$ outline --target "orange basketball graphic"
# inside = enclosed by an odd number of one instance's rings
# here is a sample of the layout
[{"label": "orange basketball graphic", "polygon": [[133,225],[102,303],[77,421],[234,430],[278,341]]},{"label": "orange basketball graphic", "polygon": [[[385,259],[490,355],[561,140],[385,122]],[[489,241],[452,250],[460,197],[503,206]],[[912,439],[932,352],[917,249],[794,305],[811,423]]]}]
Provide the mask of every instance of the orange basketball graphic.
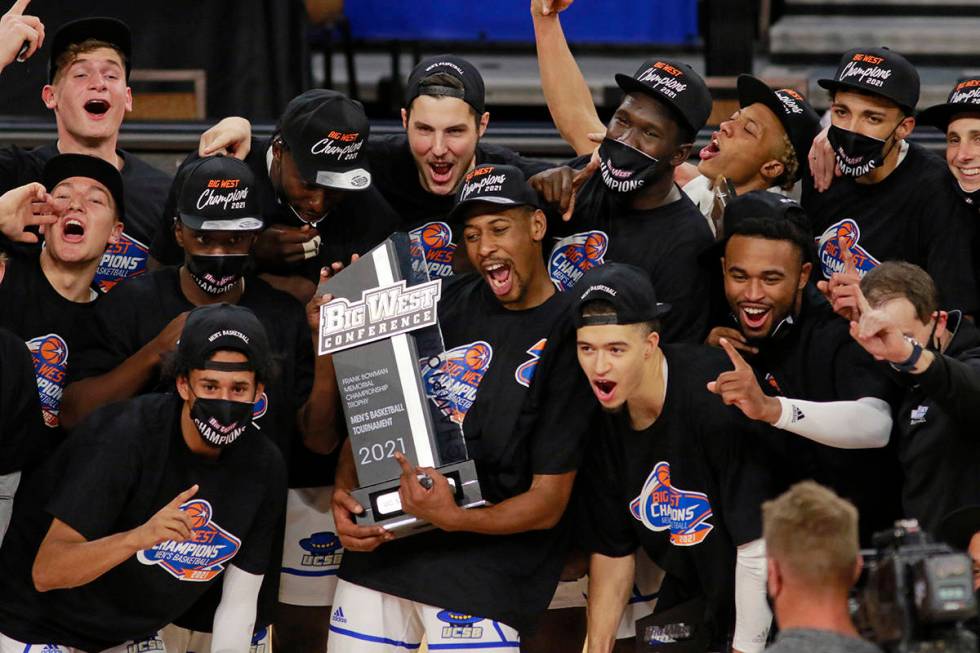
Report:
[{"label": "orange basketball graphic", "polygon": [[449,235],[447,227],[441,223],[430,223],[423,228],[421,237],[423,241],[428,248],[441,248],[446,247],[449,243]]},{"label": "orange basketball graphic", "polygon": [[842,252],[850,250],[857,240],[854,226],[850,221],[844,222],[838,227],[836,235],[838,242],[838,244]]},{"label": "orange basketball graphic", "polygon": [[191,518],[192,528],[197,529],[202,528],[207,525],[210,520],[211,515],[209,506],[204,501],[194,501],[184,506],[182,510],[188,514]]},{"label": "orange basketball graphic", "polygon": [[57,365],[64,362],[66,355],[66,350],[62,341],[56,337],[48,337],[39,344],[38,353],[45,362],[52,365]]},{"label": "orange basketball graphic", "polygon": [[668,487],[670,486],[670,471],[669,466],[665,465],[657,465],[656,470],[657,479],[661,486]]},{"label": "orange basketball graphic", "polygon": [[464,357],[464,361],[468,368],[476,370],[485,367],[489,358],[490,353],[488,347],[482,343],[477,343],[467,350]]},{"label": "orange basketball graphic", "polygon": [[606,251],[607,243],[605,235],[598,232],[592,232],[585,241],[585,249],[586,259],[590,261],[600,261]]}]

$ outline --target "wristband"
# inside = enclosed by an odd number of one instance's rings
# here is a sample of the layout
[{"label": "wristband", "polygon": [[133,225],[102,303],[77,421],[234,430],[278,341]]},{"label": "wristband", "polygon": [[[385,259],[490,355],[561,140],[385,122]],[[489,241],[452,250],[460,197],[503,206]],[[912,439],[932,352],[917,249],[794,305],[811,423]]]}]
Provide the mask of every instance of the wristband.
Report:
[{"label": "wristband", "polygon": [[914,347],[909,357],[904,361],[900,363],[889,363],[897,372],[908,373],[912,371],[919,360],[923,352],[923,347],[914,339],[906,336],[906,340]]}]

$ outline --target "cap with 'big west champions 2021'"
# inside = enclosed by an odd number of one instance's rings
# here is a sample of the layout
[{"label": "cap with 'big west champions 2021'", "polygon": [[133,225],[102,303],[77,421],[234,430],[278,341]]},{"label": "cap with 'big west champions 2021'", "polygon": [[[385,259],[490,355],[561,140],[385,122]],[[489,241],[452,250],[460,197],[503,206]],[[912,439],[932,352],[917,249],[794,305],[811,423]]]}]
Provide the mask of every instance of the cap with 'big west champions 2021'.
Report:
[{"label": "cap with 'big west champions 2021'", "polygon": [[[263,378],[269,370],[270,347],[266,330],[252,311],[245,307],[224,303],[196,307],[189,313],[177,344],[176,355],[178,360],[190,369],[212,369],[220,371],[254,370]],[[239,363],[218,362],[210,361],[211,355],[220,350],[235,350],[246,356],[247,361]]]},{"label": "cap with 'big west champions 2021'", "polygon": [[478,165],[467,174],[456,196],[456,203],[448,218],[451,222],[459,222],[464,219],[469,208],[478,203],[488,203],[505,208],[515,206],[528,206],[540,209],[539,199],[536,193],[528,184],[521,170],[511,165]]},{"label": "cap with 'big west champions 2021'", "polygon": [[122,178],[117,168],[101,158],[80,154],[69,153],[54,156],[45,164],[42,174],[42,182],[49,193],[60,183],[66,179],[74,177],[80,177],[92,179],[106,187],[115,202],[117,219],[123,220],[124,214],[124,194]]},{"label": "cap with 'big west champions 2021'", "polygon": [[945,103],[927,108],[918,114],[916,123],[936,127],[945,132],[955,115],[969,113],[980,114],[980,76],[971,76],[958,79]]},{"label": "cap with 'big west champions 2021'", "polygon": [[190,229],[208,231],[253,231],[262,229],[264,223],[259,210],[254,188],[254,175],[246,163],[233,157],[211,156],[191,162],[180,170],[177,182],[179,190],[177,205],[178,219]]},{"label": "cap with 'big west champions 2021'", "polygon": [[90,39],[108,43],[116,47],[123,53],[126,78],[128,82],[132,64],[132,36],[129,27],[123,22],[117,19],[108,17],[93,17],[72,21],[61,26],[55,34],[52,43],[48,65],[48,79],[49,83],[53,82],[59,57],[72,45],[81,43]]},{"label": "cap with 'big west champions 2021'", "polygon": [[670,59],[650,59],[640,66],[632,77],[624,74],[616,74],[615,79],[620,88],[627,93],[642,93],[655,98],[667,104],[691,131],[696,132],[704,126],[711,112],[712,102],[710,91],[701,76],[688,64]]},{"label": "cap with 'big west champions 2021'", "polygon": [[775,114],[782,125],[794,149],[798,165],[797,173],[794,179],[799,181],[806,162],[806,158],[813,140],[820,131],[818,114],[800,94],[791,89],[773,90],[761,80],[750,75],[742,74],[737,78],[737,88],[740,107],[744,108],[752,104],[758,103],[762,104]]},{"label": "cap with 'big west champions 2021'", "polygon": [[[589,270],[578,283],[574,291],[584,288],[576,302],[575,315],[575,328],[615,324],[622,325],[646,322],[656,319],[671,310],[669,304],[658,302],[648,273],[636,266],[621,263],[609,262]],[[601,300],[611,305],[614,311],[613,315],[582,316],[585,305],[596,300]]]},{"label": "cap with 'big west champions 2021'", "polygon": [[833,79],[818,79],[818,85],[833,92],[837,90],[852,90],[875,94],[892,101],[910,115],[914,111],[920,94],[920,81],[918,73],[914,66],[901,55],[886,48],[859,48],[848,51],[842,57]]},{"label": "cap with 'big west champions 2021'", "polygon": [[457,89],[450,86],[426,85],[424,94],[454,97],[462,100],[471,106],[479,116],[485,112],[485,87],[483,78],[477,69],[468,61],[460,57],[446,54],[429,57],[421,61],[411,72],[406,85],[405,106],[410,107],[411,103],[421,94],[422,88],[420,84],[427,77],[441,73],[449,75],[459,81],[463,88]]},{"label": "cap with 'big west champions 2021'", "polygon": [[347,191],[361,191],[369,188],[372,180],[369,168],[366,146],[370,131],[368,119],[361,104],[335,91],[320,89],[303,92],[289,102],[280,119],[280,135],[301,176],[309,183],[326,188]]}]

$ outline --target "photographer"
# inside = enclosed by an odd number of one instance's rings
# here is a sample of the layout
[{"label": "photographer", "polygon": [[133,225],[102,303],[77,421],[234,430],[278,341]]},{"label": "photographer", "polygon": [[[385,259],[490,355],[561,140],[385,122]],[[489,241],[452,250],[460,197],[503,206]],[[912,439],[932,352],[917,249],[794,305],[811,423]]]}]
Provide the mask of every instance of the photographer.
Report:
[{"label": "photographer", "polygon": [[861,653],[877,653],[878,647],[861,639],[849,613],[848,593],[859,576],[862,564],[858,547],[858,513],[854,506],[831,491],[810,480],[795,485],[779,497],[763,504],[763,532],[768,558],[768,591],[780,631],[775,644],[766,650],[775,653],[799,653],[809,651]]}]

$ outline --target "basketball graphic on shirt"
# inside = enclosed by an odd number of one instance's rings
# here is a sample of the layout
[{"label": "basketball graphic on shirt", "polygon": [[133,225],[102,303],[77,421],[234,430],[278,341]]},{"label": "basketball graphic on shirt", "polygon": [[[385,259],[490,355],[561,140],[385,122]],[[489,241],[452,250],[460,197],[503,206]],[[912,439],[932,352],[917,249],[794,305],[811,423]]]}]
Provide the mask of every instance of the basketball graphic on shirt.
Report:
[{"label": "basketball graphic on shirt", "polygon": [[846,266],[845,261],[845,252],[849,252],[858,274],[862,277],[869,271],[879,265],[879,261],[873,256],[860,244],[861,238],[860,228],[854,220],[844,219],[828,227],[818,239],[818,255],[823,276],[828,279],[835,273],[844,271]]},{"label": "basketball graphic on shirt", "polygon": [[26,341],[32,356],[44,424],[48,427],[55,428],[60,425],[60,403],[67,374],[69,351],[67,344],[61,335],[51,333]]},{"label": "basketball graphic on shirt", "polygon": [[457,244],[453,242],[453,230],[446,222],[430,222],[409,232],[411,242],[418,245],[426,264],[428,275],[433,278],[449,277],[452,273],[452,263]]},{"label": "basketball graphic on shirt", "polygon": [[713,510],[706,494],[699,492],[680,489],[674,486],[671,479],[671,467],[669,462],[661,461],[656,464],[646,480],[640,493],[630,504],[630,513],[648,529],[655,532],[668,531],[671,544],[678,546],[692,546],[702,543],[713,529],[713,525],[708,521],[713,515]]},{"label": "basketball graphic on shirt", "polygon": [[475,401],[478,388],[491,363],[493,352],[491,345],[484,341],[478,341],[453,348],[438,356],[434,356],[420,362],[423,385],[427,396],[444,416],[455,423],[462,424],[469,409]]},{"label": "basketball graphic on shirt", "polygon": [[483,342],[478,342],[467,349],[464,355],[464,361],[469,370],[480,370],[485,369],[489,360],[491,353],[489,345]]},{"label": "basketball graphic on shirt", "polygon": [[192,528],[197,529],[203,528],[210,521],[210,505],[203,501],[193,501],[185,505],[182,509],[191,518]]},{"label": "basketball graphic on shirt", "polygon": [[192,534],[188,540],[180,542],[167,540],[137,553],[137,561],[148,566],[158,566],[178,581],[205,582],[213,579],[225,569],[225,564],[237,554],[241,547],[241,539],[214,522],[214,509],[207,499],[192,499],[181,505],[180,509],[190,516],[192,524]]},{"label": "basketball graphic on shirt", "polygon": [[549,275],[558,290],[563,291],[575,285],[587,271],[604,263],[609,243],[609,239],[606,233],[596,230],[576,234],[559,240],[552,249],[548,262]]}]

